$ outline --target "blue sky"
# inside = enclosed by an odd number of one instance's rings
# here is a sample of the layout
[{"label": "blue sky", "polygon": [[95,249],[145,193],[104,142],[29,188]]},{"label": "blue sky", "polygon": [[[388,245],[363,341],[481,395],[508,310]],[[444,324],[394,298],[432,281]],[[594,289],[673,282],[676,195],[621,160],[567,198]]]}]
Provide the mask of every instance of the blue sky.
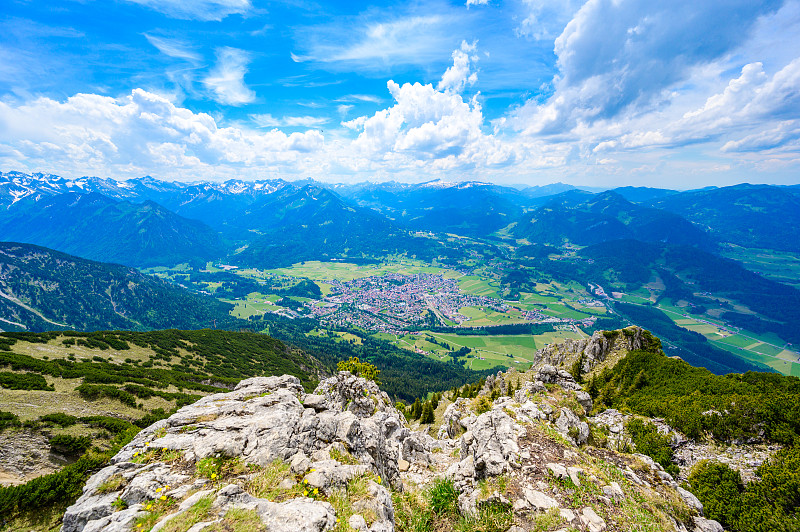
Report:
[{"label": "blue sky", "polygon": [[647,0],[486,0],[407,2],[262,2],[258,0],[5,0],[0,25],[0,169],[123,178],[151,175],[168,180],[300,178],[347,182],[369,180],[423,181],[435,178],[537,184],[559,181],[596,186],[637,185],[683,188],[744,182],[800,183],[800,0],[755,2],[751,0],[654,2]]}]

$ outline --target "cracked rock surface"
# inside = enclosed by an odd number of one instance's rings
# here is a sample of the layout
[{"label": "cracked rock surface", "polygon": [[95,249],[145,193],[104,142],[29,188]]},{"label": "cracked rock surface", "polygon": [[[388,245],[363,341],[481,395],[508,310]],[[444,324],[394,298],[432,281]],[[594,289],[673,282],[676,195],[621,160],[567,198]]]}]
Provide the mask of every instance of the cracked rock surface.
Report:
[{"label": "cracked rock surface", "polygon": [[[79,500],[67,509],[63,519],[62,532],[131,530],[137,521],[153,514],[153,505],[167,508],[152,530],[165,526],[159,523],[177,519],[202,498],[210,499],[218,522],[233,508],[253,511],[269,531],[325,531],[336,524],[335,510],[324,498],[357,478],[369,476],[367,500],[360,502],[375,518],[366,531],[393,531],[392,501],[387,487],[402,491],[398,460],[429,463],[430,437],[410,432],[403,416],[374,382],[342,372],[321,382],[313,394],[305,394],[298,378],[291,376],[250,378],[241,382],[232,392],[210,395],[141,431],[107,466],[89,479]],[[277,461],[303,480],[303,495],[276,503],[247,492],[248,480]],[[213,464],[235,459],[244,469],[243,474],[223,486],[219,479],[204,477],[196,466],[206,460]],[[281,487],[291,491],[298,483],[287,477]]]}]

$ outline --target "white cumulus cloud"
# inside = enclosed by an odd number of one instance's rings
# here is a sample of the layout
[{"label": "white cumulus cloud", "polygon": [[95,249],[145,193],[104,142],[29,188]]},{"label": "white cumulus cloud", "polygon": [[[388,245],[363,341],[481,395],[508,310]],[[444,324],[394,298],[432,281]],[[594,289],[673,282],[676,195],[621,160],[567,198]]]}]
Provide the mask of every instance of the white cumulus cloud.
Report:
[{"label": "white cumulus cloud", "polygon": [[15,167],[42,168],[80,175],[90,172],[116,176],[162,175],[166,172],[180,171],[184,175],[202,176],[237,168],[279,168],[290,173],[297,170],[308,153],[323,147],[323,136],[316,130],[288,135],[276,130],[260,132],[234,127],[220,127],[211,116],[176,106],[164,98],[140,89],[134,89],[130,95],[119,99],[90,94],[77,94],[62,102],[41,97],[16,107],[0,101],[0,161]]},{"label": "white cumulus cloud", "polygon": [[285,116],[281,118],[277,118],[269,114],[255,114],[249,116],[260,128],[279,127],[302,127],[311,128],[320,126],[328,122],[328,118],[323,117],[305,116]]},{"label": "white cumulus cloud", "polygon": [[532,133],[562,133],[583,124],[613,118],[632,109],[648,109],[663,102],[672,86],[689,78],[692,68],[716,60],[741,44],[742,39],[754,26],[759,16],[773,12],[781,6],[782,0],[755,2],[748,0],[732,0],[724,5],[724,24],[720,20],[722,7],[716,3],[679,0],[663,3],[640,0],[589,0],[578,12],[555,41],[555,50],[559,72],[554,80],[555,92],[544,104],[532,100],[520,109],[518,127]]},{"label": "white cumulus cloud", "polygon": [[469,44],[464,40],[459,48],[452,53],[453,65],[447,69],[437,87],[438,91],[461,92],[468,85],[474,85],[477,80],[477,73],[471,71],[471,66],[480,59],[476,53],[477,45],[475,42]]},{"label": "white cumulus cloud", "polygon": [[461,48],[453,52],[454,66],[449,68],[436,89],[432,84],[408,83],[400,85],[391,80],[386,84],[395,104],[370,116],[363,116],[342,124],[360,133],[351,146],[354,153],[372,160],[380,157],[383,161],[410,167],[426,162],[433,169],[488,167],[508,164],[516,158],[516,152],[513,146],[483,132],[484,120],[481,107],[476,97],[466,101],[458,92],[470,81],[469,63],[472,59],[466,54],[475,52],[475,46],[464,43]]}]

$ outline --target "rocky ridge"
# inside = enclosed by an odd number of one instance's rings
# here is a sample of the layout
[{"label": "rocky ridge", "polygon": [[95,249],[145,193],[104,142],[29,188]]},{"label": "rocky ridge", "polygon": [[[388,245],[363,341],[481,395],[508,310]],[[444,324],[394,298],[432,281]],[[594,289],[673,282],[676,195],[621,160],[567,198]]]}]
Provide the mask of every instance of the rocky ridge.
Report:
[{"label": "rocky ridge", "polygon": [[548,345],[538,351],[535,355],[533,367],[539,367],[543,365],[562,366],[569,366],[578,360],[582,360],[581,369],[583,373],[588,373],[602,366],[606,366],[605,361],[615,362],[629,352],[636,350],[661,350],[661,342],[649,332],[637,326],[631,326],[620,330],[610,331],[596,331],[590,338],[577,340],[569,339],[561,343]]},{"label": "rocky ridge", "polygon": [[513,371],[488,378],[483,392],[474,399],[460,398],[446,407],[436,439],[428,434],[430,426],[414,430],[375,383],[344,372],[322,381],[313,394],[305,394],[296,377],[263,377],[243,380],[233,392],[208,396],[142,431],[84,486],[83,495],[64,515],[62,531],[191,530],[261,530],[381,532],[406,529],[405,506],[411,499],[421,501],[423,514],[442,520],[423,501],[443,482],[453,486],[455,513],[444,523],[465,522],[497,532],[528,530],[629,530],[632,525],[646,523],[653,530],[722,531],[718,523],[703,518],[701,503],[649,458],[585,444],[592,440],[591,399],[566,371],[547,365],[522,375]]}]

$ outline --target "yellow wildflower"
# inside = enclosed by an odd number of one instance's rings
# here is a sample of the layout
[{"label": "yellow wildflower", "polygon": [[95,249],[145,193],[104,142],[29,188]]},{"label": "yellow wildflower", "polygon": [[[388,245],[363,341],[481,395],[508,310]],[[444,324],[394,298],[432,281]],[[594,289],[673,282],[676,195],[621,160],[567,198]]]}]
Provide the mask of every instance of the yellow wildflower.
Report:
[{"label": "yellow wildflower", "polygon": [[308,490],[304,490],[303,495],[306,496],[308,495]]},{"label": "yellow wildflower", "polygon": [[161,492],[163,488],[161,487],[160,487],[155,490],[157,494],[158,493]]},{"label": "yellow wildflower", "polygon": [[162,495],[159,499],[163,501],[167,499],[166,495]]},{"label": "yellow wildflower", "polygon": [[303,482],[304,484],[308,484],[308,480],[306,479],[304,479]]}]

